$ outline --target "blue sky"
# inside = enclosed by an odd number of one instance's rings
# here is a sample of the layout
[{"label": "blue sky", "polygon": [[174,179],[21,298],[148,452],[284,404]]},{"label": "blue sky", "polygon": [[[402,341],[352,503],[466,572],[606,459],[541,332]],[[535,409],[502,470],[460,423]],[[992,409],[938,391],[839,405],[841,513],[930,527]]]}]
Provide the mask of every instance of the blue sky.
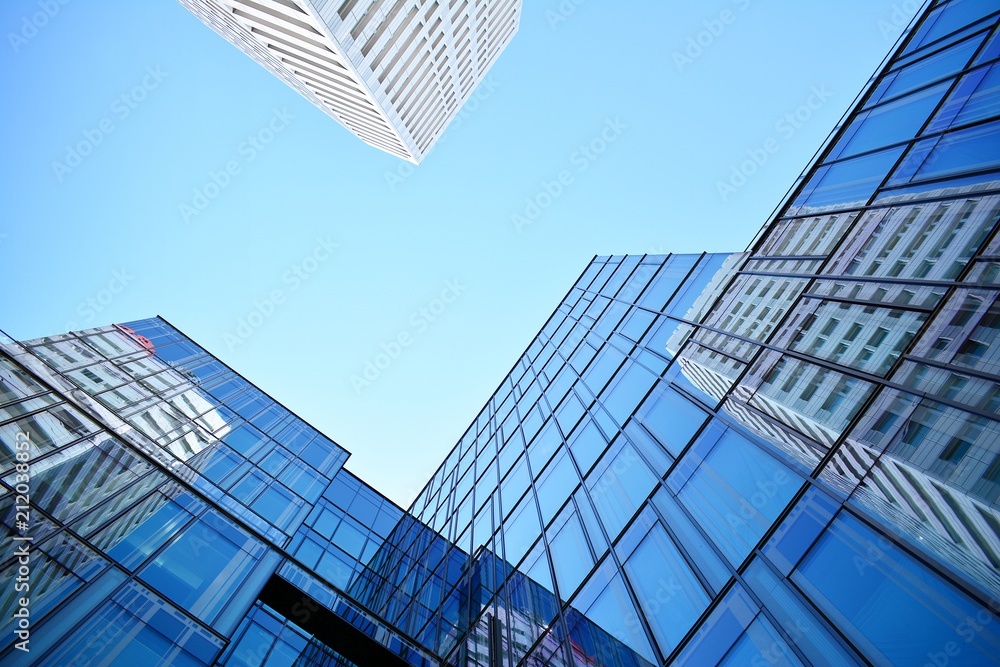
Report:
[{"label": "blue sky", "polygon": [[[0,327],[19,340],[159,314],[352,452],[347,467],[399,504],[409,504],[594,254],[735,251],[744,249],[890,48],[917,7],[901,0],[776,1],[528,0],[519,32],[470,103],[419,168],[370,148],[203,25],[173,0],[6,0],[0,4],[0,80],[7,104],[0,135],[2,150],[0,256],[7,284],[0,306]],[[754,157],[759,165],[742,181],[732,171]]]}]

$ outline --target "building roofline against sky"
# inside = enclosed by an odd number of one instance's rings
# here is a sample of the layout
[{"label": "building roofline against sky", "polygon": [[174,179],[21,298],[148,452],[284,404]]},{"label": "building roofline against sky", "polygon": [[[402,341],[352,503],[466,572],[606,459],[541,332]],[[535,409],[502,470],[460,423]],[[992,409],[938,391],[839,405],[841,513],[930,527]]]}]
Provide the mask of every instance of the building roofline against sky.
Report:
[{"label": "building roofline against sky", "polygon": [[[209,350],[204,347],[194,339],[189,336],[181,329],[161,315],[155,315],[154,318],[160,320],[182,334],[189,341],[249,384],[273,400],[292,415],[329,439],[349,455],[343,464],[345,467],[350,458],[351,451],[325,433],[270,394],[228,364],[217,357]],[[363,481],[358,475],[344,468],[344,470],[373,490],[402,512],[407,511],[382,493],[382,492]]]},{"label": "building roofline against sky", "polygon": [[454,451],[460,447],[465,434],[476,422],[478,416],[512,373],[517,365],[528,351],[534,342],[552,319],[558,312],[559,308],[569,295],[590,266],[599,256],[595,254],[587,263],[570,285],[554,307],[550,315],[538,329],[538,332],[518,355],[501,379],[485,400],[483,405],[472,418],[469,424],[458,437],[458,441],[445,453],[440,464],[425,482],[410,504],[408,512],[412,513],[416,503],[427,486],[445,466]]}]

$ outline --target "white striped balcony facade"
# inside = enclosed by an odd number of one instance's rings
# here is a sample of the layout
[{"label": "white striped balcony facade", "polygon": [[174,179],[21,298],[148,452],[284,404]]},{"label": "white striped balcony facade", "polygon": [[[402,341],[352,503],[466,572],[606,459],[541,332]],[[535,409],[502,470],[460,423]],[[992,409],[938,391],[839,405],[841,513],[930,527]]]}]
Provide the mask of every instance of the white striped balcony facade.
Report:
[{"label": "white striped balcony facade", "polygon": [[518,30],[522,0],[180,0],[181,4],[203,22],[371,146],[419,165]]}]

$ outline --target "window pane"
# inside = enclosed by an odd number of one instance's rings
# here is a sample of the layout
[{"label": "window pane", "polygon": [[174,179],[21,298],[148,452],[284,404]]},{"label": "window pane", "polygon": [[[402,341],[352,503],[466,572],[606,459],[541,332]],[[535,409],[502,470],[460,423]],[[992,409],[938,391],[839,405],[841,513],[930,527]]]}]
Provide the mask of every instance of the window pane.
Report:
[{"label": "window pane", "polygon": [[798,489],[800,481],[790,470],[741,435],[729,429],[721,438],[678,494],[679,499],[696,518],[734,565],[739,564],[757,543]]},{"label": "window pane", "polygon": [[578,516],[574,513],[569,515],[568,520],[550,541],[551,555],[561,598],[565,600],[570,598],[591,568],[593,564],[587,543]]},{"label": "window pane", "polygon": [[999,618],[961,593],[924,566],[850,515],[843,512],[811,550],[792,577],[822,610],[860,646],[870,659],[879,664],[922,665],[940,654],[947,663],[949,656],[960,657],[954,664],[977,665],[995,664],[994,657],[1000,653]]},{"label": "window pane", "polygon": [[541,530],[533,496],[528,494],[510,516],[504,524],[504,541],[506,549],[506,559],[511,566],[517,564],[540,533]]},{"label": "window pane", "polygon": [[624,567],[634,588],[641,607],[664,654],[669,654],[676,646],[707,606],[710,600],[702,586],[663,528],[657,522],[629,558]]},{"label": "window pane", "polygon": [[831,152],[829,159],[845,157],[874,149],[912,138],[924,123],[949,87],[949,82],[919,92],[906,98],[886,104],[859,115],[846,131],[838,146]]},{"label": "window pane", "polygon": [[678,393],[660,383],[651,395],[646,399],[636,414],[638,419],[660,443],[669,452],[675,457],[678,457],[694,435],[707,419],[708,415]]},{"label": "window pane", "polygon": [[784,640],[775,630],[772,625],[759,616],[746,630],[745,634],[741,637],[733,648],[719,664],[721,666],[732,667],[752,665],[773,665],[779,667],[794,667],[802,664],[788,646]]},{"label": "window pane", "polygon": [[537,492],[539,505],[541,510],[543,523],[547,524],[570,495],[571,491],[576,487],[579,479],[570,459],[565,450],[561,449],[559,454],[551,464],[543,473],[537,484]]},{"label": "window pane", "polygon": [[864,205],[881,182],[902,152],[903,148],[898,147],[881,152],[819,168],[793,204],[788,214],[810,213],[833,208],[851,208]]},{"label": "window pane", "polygon": [[590,476],[588,483],[591,497],[610,538],[614,539],[654,487],[658,479],[652,473],[630,444],[620,440],[624,444],[619,448],[612,448]]}]

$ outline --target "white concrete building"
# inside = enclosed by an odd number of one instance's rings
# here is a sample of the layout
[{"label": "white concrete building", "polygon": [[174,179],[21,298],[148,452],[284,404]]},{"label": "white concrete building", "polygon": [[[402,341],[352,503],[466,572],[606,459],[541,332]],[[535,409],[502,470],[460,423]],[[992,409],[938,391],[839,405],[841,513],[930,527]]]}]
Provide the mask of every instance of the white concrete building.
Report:
[{"label": "white concrete building", "polygon": [[419,165],[518,30],[522,0],[179,0],[191,13],[370,145]]}]

